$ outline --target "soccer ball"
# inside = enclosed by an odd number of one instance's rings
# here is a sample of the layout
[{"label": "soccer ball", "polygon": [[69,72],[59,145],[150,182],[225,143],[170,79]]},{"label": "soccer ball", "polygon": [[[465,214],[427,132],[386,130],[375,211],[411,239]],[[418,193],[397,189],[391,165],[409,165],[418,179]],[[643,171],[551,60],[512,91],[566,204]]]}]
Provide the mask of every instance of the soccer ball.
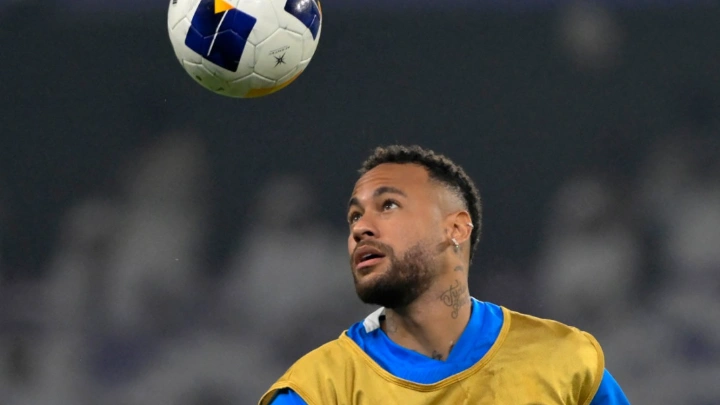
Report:
[{"label": "soccer ball", "polygon": [[306,69],[316,50],[320,37],[322,25],[322,12],[319,0],[170,0],[168,15],[169,36],[177,58],[185,70],[197,83],[214,92],[225,96],[242,98],[261,97],[275,92],[289,85]]}]

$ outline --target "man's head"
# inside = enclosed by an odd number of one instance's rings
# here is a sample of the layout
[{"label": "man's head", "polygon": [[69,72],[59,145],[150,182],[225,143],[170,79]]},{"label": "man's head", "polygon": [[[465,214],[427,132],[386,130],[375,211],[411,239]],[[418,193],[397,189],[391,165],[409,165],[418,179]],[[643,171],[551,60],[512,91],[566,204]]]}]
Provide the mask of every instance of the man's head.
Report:
[{"label": "man's head", "polygon": [[392,308],[407,306],[430,288],[436,278],[445,273],[467,269],[480,235],[481,221],[480,197],[474,184],[461,168],[445,157],[420,147],[391,146],[377,149],[363,164],[348,206],[348,220],[350,232],[348,241],[352,270],[358,295],[364,302]]}]

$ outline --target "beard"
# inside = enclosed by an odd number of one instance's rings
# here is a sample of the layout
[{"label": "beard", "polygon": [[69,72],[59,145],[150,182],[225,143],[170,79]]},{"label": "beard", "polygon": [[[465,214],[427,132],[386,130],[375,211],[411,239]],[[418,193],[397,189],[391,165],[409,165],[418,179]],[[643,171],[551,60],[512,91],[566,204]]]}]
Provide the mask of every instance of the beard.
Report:
[{"label": "beard", "polygon": [[370,282],[359,282],[358,277],[353,270],[353,276],[357,295],[361,301],[367,304],[376,305],[391,309],[405,307],[413,302],[430,288],[437,273],[434,258],[427,247],[420,243],[413,246],[400,258],[396,256],[392,248],[386,245],[377,243],[369,243],[374,247],[378,248],[385,254],[385,258],[390,261],[389,266],[382,274],[374,275]]}]

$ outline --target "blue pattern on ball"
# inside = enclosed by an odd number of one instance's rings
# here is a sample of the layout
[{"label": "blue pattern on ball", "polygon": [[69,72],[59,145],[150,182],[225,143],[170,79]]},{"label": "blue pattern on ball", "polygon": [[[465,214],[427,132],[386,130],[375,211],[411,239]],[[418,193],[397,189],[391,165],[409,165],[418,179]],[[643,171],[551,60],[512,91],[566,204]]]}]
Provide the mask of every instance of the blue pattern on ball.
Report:
[{"label": "blue pattern on ball", "polygon": [[185,40],[185,45],[204,58],[221,67],[233,72],[237,71],[247,40],[257,21],[255,18],[236,9],[232,9],[219,13],[215,13],[214,0],[202,0],[199,5],[193,18]]},{"label": "blue pattern on ball", "polygon": [[317,35],[320,29],[322,17],[319,7],[315,0],[287,0],[284,10],[298,19],[310,30],[314,39],[317,39]]}]

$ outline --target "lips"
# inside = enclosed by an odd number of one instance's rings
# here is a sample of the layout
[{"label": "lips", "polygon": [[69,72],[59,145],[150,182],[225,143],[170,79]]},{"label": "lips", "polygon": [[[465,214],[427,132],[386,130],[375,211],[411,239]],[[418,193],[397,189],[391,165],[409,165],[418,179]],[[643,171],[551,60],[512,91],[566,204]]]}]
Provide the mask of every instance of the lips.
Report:
[{"label": "lips", "polygon": [[385,255],[380,249],[367,245],[356,248],[353,257],[353,268],[358,269],[371,266],[376,264],[383,259]]}]

